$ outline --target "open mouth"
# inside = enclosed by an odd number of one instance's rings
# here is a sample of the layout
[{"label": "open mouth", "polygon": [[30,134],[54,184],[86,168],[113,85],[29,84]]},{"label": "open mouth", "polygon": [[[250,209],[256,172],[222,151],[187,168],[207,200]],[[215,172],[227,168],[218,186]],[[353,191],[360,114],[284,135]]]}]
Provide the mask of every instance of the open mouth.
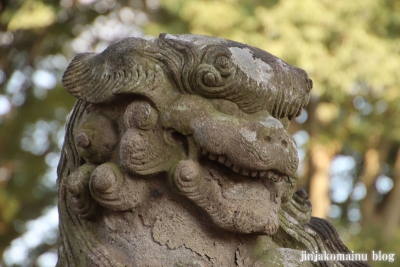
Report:
[{"label": "open mouth", "polygon": [[273,182],[277,183],[283,180],[288,181],[286,182],[291,183],[288,175],[278,171],[272,169],[270,170],[253,170],[247,169],[235,164],[231,161],[224,155],[217,155],[207,151],[203,148],[201,151],[201,154],[212,161],[217,162],[223,165],[228,168],[234,172],[243,176],[258,179],[263,179],[261,180],[267,179]]},{"label": "open mouth", "polygon": [[278,212],[283,200],[283,195],[288,185],[281,182],[287,175],[281,173],[274,170],[252,170],[244,168],[239,165],[234,163],[225,155],[218,155],[202,150],[200,158],[181,160],[175,169],[172,177],[174,184],[181,194],[187,197],[209,215],[211,219],[217,226],[229,231],[244,233],[263,233],[269,235],[275,234],[279,226]]}]

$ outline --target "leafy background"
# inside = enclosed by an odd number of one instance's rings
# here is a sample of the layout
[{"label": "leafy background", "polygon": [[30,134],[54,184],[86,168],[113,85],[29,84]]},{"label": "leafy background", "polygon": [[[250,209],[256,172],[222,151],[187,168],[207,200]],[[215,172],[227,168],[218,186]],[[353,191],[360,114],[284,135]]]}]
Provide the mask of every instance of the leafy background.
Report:
[{"label": "leafy background", "polygon": [[[332,221],[351,250],[370,254],[371,250],[400,255],[400,87],[400,0],[249,0],[245,1],[231,0],[210,1],[206,0],[97,0],[0,0],[0,253],[3,257],[0,266],[54,266],[57,259],[57,189],[55,172],[60,154],[66,120],[75,100],[61,86],[61,76],[69,61],[78,53],[90,51],[100,52],[113,42],[129,36],[145,38],[156,38],[160,32],[177,33],[193,33],[217,36],[257,46],[308,72],[315,83],[310,104],[300,117],[292,122],[290,130],[296,140],[301,161],[298,173],[300,187],[306,188],[312,200],[314,215]],[[372,262],[373,266],[397,266],[399,259],[394,262]]]}]

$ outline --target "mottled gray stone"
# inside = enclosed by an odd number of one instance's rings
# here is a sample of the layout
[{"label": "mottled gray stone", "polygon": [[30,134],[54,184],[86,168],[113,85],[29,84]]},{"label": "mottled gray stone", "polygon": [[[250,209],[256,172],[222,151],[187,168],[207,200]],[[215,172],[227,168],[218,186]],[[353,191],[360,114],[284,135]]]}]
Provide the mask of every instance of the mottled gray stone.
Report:
[{"label": "mottled gray stone", "polygon": [[77,55],[64,73],[63,84],[67,91],[78,99],[68,122],[65,141],[58,170],[60,226],[59,266],[261,266],[368,266],[364,263],[344,262],[300,263],[301,251],[341,253],[348,252],[332,226],[324,220],[311,218],[311,204],[305,191],[292,192],[297,180],[294,176],[299,164],[295,142],[287,131],[290,120],[299,115],[308,102],[312,83],[305,71],[291,66],[272,55],[257,48],[220,38],[196,35],[177,35],[161,34],[159,38],[148,41],[136,38],[128,38],[114,44],[100,54],[88,53]]}]

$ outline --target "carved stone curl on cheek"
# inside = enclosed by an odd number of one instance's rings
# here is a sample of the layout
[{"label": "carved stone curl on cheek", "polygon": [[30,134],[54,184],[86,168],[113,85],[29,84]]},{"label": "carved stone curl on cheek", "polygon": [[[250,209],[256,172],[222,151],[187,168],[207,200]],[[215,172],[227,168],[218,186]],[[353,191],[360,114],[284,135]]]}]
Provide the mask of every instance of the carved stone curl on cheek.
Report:
[{"label": "carved stone curl on cheek", "polygon": [[115,130],[116,128],[113,121],[108,118],[104,115],[96,111],[90,111],[85,114],[76,130],[74,134],[76,147],[79,154],[82,157],[88,162],[93,163],[102,163],[108,160],[112,156],[112,152],[118,141],[118,137]]},{"label": "carved stone curl on cheek", "polygon": [[81,166],[75,171],[67,177],[67,191],[68,201],[69,205],[75,213],[79,215],[83,218],[89,219],[95,216],[98,210],[98,205],[91,197],[89,190],[89,183],[90,177],[92,173],[96,166],[91,164],[86,164]]},{"label": "carved stone curl on cheek", "polygon": [[138,179],[122,172],[117,164],[110,163],[106,163],[97,167],[93,172],[90,179],[90,191],[94,199],[102,206],[115,211],[131,210],[143,201],[147,192],[147,183],[142,179]]},{"label": "carved stone curl on cheek", "polygon": [[143,130],[148,130],[153,129],[157,122],[158,118],[158,112],[153,108],[149,102],[145,101],[138,100],[133,102],[127,106],[124,115],[124,123],[125,127],[130,128],[135,128]]},{"label": "carved stone curl on cheek", "polygon": [[180,147],[170,142],[169,131],[165,130],[159,125],[156,124],[158,117],[157,111],[146,101],[135,101],[128,106],[124,115],[124,123],[127,128],[121,139],[120,146],[120,157],[122,166],[131,173],[142,175],[150,175],[165,171],[169,171],[173,164],[179,161],[183,152]]}]

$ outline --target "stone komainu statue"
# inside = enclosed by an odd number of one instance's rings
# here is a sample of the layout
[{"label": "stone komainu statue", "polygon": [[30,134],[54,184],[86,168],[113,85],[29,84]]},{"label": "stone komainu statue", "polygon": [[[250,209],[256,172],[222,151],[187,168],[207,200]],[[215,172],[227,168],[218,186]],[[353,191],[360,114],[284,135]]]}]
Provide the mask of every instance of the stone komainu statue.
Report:
[{"label": "stone komainu statue", "polygon": [[272,55],[257,48],[219,38],[196,35],[177,35],[161,34],[158,39],[148,40],[128,38],[114,44],[101,53],[87,53],[76,55],[64,73],[63,84],[67,91],[78,99],[70,116],[58,171],[60,226],[59,266],[99,266],[103,267],[134,266],[199,266],[370,266],[362,261],[335,261],[301,262],[302,252],[350,253],[340,240],[335,229],[327,221],[311,217],[311,205],[305,191],[300,190],[293,194],[298,160],[295,142],[286,130],[291,119],[299,115],[309,100],[312,82],[303,70],[293,67]]}]

